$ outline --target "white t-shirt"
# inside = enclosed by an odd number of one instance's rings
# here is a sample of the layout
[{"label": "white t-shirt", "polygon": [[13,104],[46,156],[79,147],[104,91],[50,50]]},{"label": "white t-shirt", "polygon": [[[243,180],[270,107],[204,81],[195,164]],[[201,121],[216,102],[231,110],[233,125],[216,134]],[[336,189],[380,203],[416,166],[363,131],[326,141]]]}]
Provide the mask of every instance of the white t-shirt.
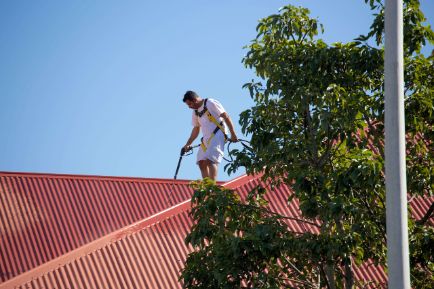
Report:
[{"label": "white t-shirt", "polygon": [[[200,117],[196,115],[195,111],[193,111],[192,116],[192,125],[196,127],[201,127],[202,133],[205,140],[208,140],[210,136],[213,132],[216,127],[216,125],[208,119],[206,113]],[[208,98],[206,103],[207,109],[216,120],[220,123],[223,119],[219,116],[226,111],[225,110],[219,101],[214,99]],[[198,109],[198,112],[202,112],[204,108],[204,104]],[[225,131],[226,127],[224,123]]]}]

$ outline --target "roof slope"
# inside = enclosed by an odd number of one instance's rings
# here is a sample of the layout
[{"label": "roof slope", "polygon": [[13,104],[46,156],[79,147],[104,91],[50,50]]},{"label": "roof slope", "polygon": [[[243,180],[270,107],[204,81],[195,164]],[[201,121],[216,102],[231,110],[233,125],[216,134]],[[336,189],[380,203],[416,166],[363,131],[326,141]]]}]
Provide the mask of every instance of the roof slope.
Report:
[{"label": "roof slope", "polygon": [[[21,288],[147,288],[181,288],[178,277],[186,257],[192,248],[185,245],[184,240],[193,221],[188,216],[191,201],[187,200],[104,236],[1,284],[0,289]],[[276,212],[296,219],[301,218],[297,201],[287,204],[287,198],[292,193],[289,187],[282,186],[265,196],[270,200],[271,209]],[[373,280],[385,286],[386,276],[382,268],[368,264],[355,269],[356,280]],[[262,182],[256,177],[243,176],[225,184],[227,188],[236,189],[242,196]],[[312,231],[316,228],[294,220],[288,223],[291,229],[298,232]]]},{"label": "roof slope", "polygon": [[138,221],[149,217],[190,198],[192,191],[185,180],[171,180],[91,176],[15,173],[0,172],[0,283],[83,246],[108,234]]}]

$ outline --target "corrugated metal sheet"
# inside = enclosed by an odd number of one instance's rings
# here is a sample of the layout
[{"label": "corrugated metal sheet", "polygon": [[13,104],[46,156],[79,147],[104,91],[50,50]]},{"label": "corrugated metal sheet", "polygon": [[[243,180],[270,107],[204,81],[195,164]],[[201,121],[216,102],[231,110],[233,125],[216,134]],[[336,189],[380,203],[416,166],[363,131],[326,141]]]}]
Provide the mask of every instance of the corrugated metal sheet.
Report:
[{"label": "corrugated metal sheet", "polygon": [[[190,201],[186,201],[118,230],[87,244],[16,277],[0,285],[0,289],[13,288],[139,288],[181,288],[181,284],[177,281],[179,272],[187,255],[192,250],[184,244],[184,239],[192,223],[188,215]],[[283,186],[267,195],[273,210],[284,215],[299,218],[300,214],[297,203],[286,205],[286,200],[291,192],[288,187]],[[386,276],[383,269],[370,264],[365,264],[359,268],[354,268],[357,280],[372,280],[385,289]],[[224,185],[229,188],[237,189],[242,196],[259,183],[258,178],[244,176]],[[292,220],[289,225],[297,232],[304,232],[316,228],[298,224],[303,222]],[[31,242],[31,237],[21,234],[23,239],[27,239]],[[376,288],[374,283],[366,288]],[[21,222],[25,223],[25,218],[21,217]],[[122,187],[118,183],[117,188]]]},{"label": "corrugated metal sheet", "polygon": [[[409,205],[411,209],[411,213],[413,218],[417,220],[419,220],[423,218],[430,207],[434,202],[434,197],[427,197],[423,198],[419,197],[414,197],[409,200]],[[432,226],[434,226],[434,219],[431,215],[431,218],[427,220],[427,223]]]},{"label": "corrugated metal sheet", "polygon": [[178,272],[182,267],[187,255],[193,249],[186,246],[183,239],[192,224],[188,214],[191,202],[187,201],[151,217],[119,230],[32,270],[16,277],[0,285],[0,289],[13,288],[54,288],[58,289],[77,288],[95,289],[104,288],[181,288],[178,279]]},{"label": "corrugated metal sheet", "polygon": [[0,173],[0,282],[3,282],[106,235],[133,223],[153,215],[190,198],[192,191],[188,185],[188,181],[176,180],[107,177],[16,173]]},{"label": "corrugated metal sheet", "polygon": [[[312,224],[320,225],[318,221],[307,220],[302,217],[299,207],[299,201],[295,198],[288,204],[288,199],[292,193],[292,189],[285,185],[280,186],[280,187],[272,189],[267,188],[268,192],[265,196],[265,198],[269,203],[270,210],[281,215],[287,217],[286,222],[289,228],[292,232],[301,233],[308,232],[319,233],[319,228]],[[259,177],[253,178],[245,176],[225,185],[226,187],[236,189],[240,194],[242,198],[246,197],[248,193],[256,187],[260,185],[266,188],[268,187],[261,181]],[[243,185],[243,180],[246,182]]]}]

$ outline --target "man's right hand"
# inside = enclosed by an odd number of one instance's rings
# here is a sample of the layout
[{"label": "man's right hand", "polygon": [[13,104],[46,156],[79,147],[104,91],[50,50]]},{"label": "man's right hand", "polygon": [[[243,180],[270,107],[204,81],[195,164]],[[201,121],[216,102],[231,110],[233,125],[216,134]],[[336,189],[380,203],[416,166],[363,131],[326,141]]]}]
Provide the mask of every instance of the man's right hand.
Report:
[{"label": "man's right hand", "polygon": [[191,146],[189,145],[185,145],[181,150],[181,155],[183,155],[187,152],[191,150]]}]

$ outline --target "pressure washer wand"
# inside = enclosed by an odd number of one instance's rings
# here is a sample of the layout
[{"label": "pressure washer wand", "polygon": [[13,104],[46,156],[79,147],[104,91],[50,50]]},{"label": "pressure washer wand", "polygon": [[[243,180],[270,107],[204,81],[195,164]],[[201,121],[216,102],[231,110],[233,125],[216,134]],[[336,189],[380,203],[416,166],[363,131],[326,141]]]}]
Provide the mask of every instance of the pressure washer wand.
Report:
[{"label": "pressure washer wand", "polygon": [[181,150],[179,159],[176,170],[174,178],[175,180],[177,179],[177,175],[179,170],[182,159],[183,155],[184,157],[185,151],[184,146]]},{"label": "pressure washer wand", "polygon": [[[185,151],[184,146],[181,150],[179,159],[176,170],[174,178],[175,180],[177,179],[177,175],[179,170],[182,159],[183,156],[188,152],[194,150],[192,149],[200,146],[200,143],[199,145],[191,146],[186,150]],[[192,152],[188,154],[189,156]]]}]

